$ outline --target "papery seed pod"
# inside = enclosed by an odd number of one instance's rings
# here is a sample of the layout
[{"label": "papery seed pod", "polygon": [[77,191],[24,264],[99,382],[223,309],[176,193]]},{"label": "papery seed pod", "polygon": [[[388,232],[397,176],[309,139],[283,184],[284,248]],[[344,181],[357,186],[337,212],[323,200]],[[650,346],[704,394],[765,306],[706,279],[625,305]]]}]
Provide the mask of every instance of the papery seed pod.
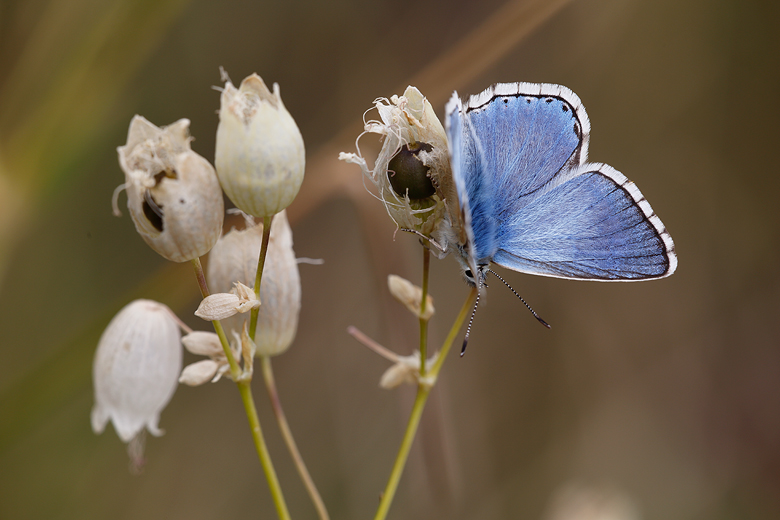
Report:
[{"label": "papery seed pod", "polygon": [[459,220],[444,218],[448,213],[460,211],[450,165],[446,133],[428,100],[414,87],[408,86],[403,95],[377,99],[374,103],[381,119],[365,122],[364,132],[382,135],[382,147],[372,167],[359,153],[341,153],[338,159],[358,165],[376,187],[378,196],[399,228],[414,231],[434,239],[442,249],[430,249],[438,256],[444,256],[446,249],[446,238],[452,236],[451,223]]},{"label": "papery seed pod", "polygon": [[159,128],[140,116],[135,116],[131,122],[126,145],[118,148],[120,166],[125,174],[125,187],[128,198],[128,207],[137,231],[152,248],[168,260],[182,262],[194,259],[207,253],[219,237],[222,229],[224,210],[222,194],[216,173],[208,161],[190,149],[189,120],[182,119],[166,127]]},{"label": "papery seed pod", "polygon": [[123,308],[111,321],[100,338],[93,364],[93,375],[95,403],[90,417],[94,433],[102,433],[109,419],[113,422],[115,430],[123,442],[129,442],[145,428],[156,437],[164,433],[158,428],[159,414],[170,400],[177,386],[182,363],[182,351],[179,326],[171,310],[165,305],[149,300],[136,300]]},{"label": "papery seed pod", "polygon": [[272,94],[258,74],[253,74],[243,80],[237,90],[228,79],[221,95],[220,119],[216,139],[215,162],[221,185],[229,198],[240,209],[251,216],[264,217],[273,215],[288,207],[297,194],[303,179],[305,163],[304,143],[298,127],[282,102],[278,84],[274,83]]},{"label": "papery seed pod", "polygon": [[[261,285],[258,324],[254,339],[258,355],[274,355],[284,352],[290,345],[295,337],[301,303],[301,292],[299,272],[293,249],[292,234],[285,212],[283,210],[273,218],[269,245]],[[236,281],[253,288],[262,240],[262,225],[257,224],[242,230],[232,230],[222,237],[213,248],[208,261],[207,274],[210,285],[214,291],[229,291]],[[225,328],[240,332],[247,315],[238,315],[224,321]]]}]

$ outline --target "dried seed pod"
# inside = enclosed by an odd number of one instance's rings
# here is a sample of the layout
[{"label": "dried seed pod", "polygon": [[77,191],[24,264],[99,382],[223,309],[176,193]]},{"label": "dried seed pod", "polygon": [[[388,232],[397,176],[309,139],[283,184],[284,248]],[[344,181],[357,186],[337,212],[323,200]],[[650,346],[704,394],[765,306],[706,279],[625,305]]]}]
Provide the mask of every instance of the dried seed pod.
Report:
[{"label": "dried seed pod", "polygon": [[95,401],[91,416],[92,427],[95,433],[101,433],[110,419],[122,441],[129,442],[145,428],[156,437],[164,433],[158,428],[159,414],[170,400],[177,386],[182,363],[182,351],[179,326],[172,312],[167,306],[150,300],[136,300],[123,308],[111,321],[100,338],[93,365]]},{"label": "dried seed pod", "polygon": [[221,234],[224,212],[224,205],[219,182],[214,169],[208,161],[190,149],[189,120],[182,119],[164,128],[159,128],[140,116],[135,116],[131,122],[126,145],[118,148],[120,166],[125,174],[125,187],[128,197],[128,207],[137,231],[151,248],[170,261],[183,262],[202,256],[209,251]]},{"label": "dried seed pod", "polygon": [[304,143],[298,127],[282,102],[278,84],[274,84],[272,94],[258,74],[253,74],[243,80],[237,90],[228,79],[221,95],[220,119],[216,139],[215,162],[221,185],[232,202],[245,213],[257,217],[271,216],[285,209],[297,195],[303,179],[305,163]]},{"label": "dried seed pod", "polygon": [[365,122],[364,131],[382,136],[382,147],[371,168],[361,153],[339,153],[339,159],[359,166],[366,177],[370,179],[376,188],[378,196],[399,228],[411,230],[432,238],[438,243],[441,249],[432,248],[432,252],[442,257],[446,250],[446,239],[452,234],[450,221],[444,218],[449,213],[460,210],[451,171],[446,133],[431,105],[416,87],[408,86],[403,95],[377,99],[374,103],[380,119]]},{"label": "dried seed pod", "polygon": [[[273,218],[269,243],[260,292],[260,305],[257,328],[254,339],[259,355],[274,355],[284,352],[291,344],[296,334],[301,301],[301,292],[299,272],[293,249],[292,234],[285,212],[283,210]],[[262,239],[262,224],[249,225],[245,230],[232,230],[219,240],[209,256],[207,271],[209,283],[214,291],[229,291],[236,281],[253,288]],[[223,321],[226,328],[240,332],[247,315],[238,315]]]}]

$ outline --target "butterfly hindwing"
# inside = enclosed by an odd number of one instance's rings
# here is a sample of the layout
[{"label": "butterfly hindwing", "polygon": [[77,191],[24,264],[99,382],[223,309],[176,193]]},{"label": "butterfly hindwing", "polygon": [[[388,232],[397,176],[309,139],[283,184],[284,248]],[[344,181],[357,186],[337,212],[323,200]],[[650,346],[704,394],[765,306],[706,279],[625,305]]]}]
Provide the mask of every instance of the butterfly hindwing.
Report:
[{"label": "butterfly hindwing", "polygon": [[672,273],[676,267],[676,258],[671,238],[661,222],[636,186],[619,172],[604,164],[587,164],[561,174],[567,178],[555,187],[524,196],[523,209],[501,221],[498,233],[499,248],[493,257],[494,262],[507,268],[532,274],[588,280],[638,280],[662,277]]}]

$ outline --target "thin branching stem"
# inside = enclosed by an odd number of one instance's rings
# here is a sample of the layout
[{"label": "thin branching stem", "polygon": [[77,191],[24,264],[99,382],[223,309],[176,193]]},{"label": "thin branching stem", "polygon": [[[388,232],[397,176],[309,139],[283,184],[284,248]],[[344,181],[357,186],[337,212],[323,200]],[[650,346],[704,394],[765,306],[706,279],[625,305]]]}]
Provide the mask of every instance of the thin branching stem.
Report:
[{"label": "thin branching stem", "polygon": [[307,491],[317,511],[320,520],[330,520],[326,507],[303,460],[293,436],[280,401],[275,383],[270,356],[261,356],[261,362],[262,370],[265,382],[269,395],[273,411],[274,411],[282,436],[293,459],[295,465]]},{"label": "thin branching stem", "polygon": [[[219,338],[230,367],[231,377],[237,381],[241,371],[231,349],[223,327],[219,320],[213,320],[212,324]],[[210,294],[202,265],[199,258],[196,258],[191,261],[193,265],[197,282],[203,298],[207,298]]]},{"label": "thin branching stem", "polygon": [[[263,436],[257,412],[251,390],[251,378],[241,378],[241,370],[234,356],[220,321],[215,319],[212,323],[222,345],[230,367],[231,377],[237,384],[245,409],[254,443],[280,520],[290,520],[290,516],[286,505],[280,485]],[[210,294],[200,259],[196,258],[192,262],[195,271],[195,275],[203,298],[206,298]]]},{"label": "thin branching stem", "polygon": [[246,380],[242,380],[237,383],[245,406],[255,446],[268,483],[277,514],[280,520],[291,520],[278,479],[265,442],[251,391],[250,381]]},{"label": "thin branching stem", "polygon": [[374,520],[385,520],[395,494],[413,442],[427,398],[436,380],[438,374],[450,348],[462,326],[473,304],[477,292],[476,288],[473,288],[463,305],[443,345],[439,355],[425,379],[428,383],[419,382],[415,400],[405,432],[389,478],[377,511]]}]

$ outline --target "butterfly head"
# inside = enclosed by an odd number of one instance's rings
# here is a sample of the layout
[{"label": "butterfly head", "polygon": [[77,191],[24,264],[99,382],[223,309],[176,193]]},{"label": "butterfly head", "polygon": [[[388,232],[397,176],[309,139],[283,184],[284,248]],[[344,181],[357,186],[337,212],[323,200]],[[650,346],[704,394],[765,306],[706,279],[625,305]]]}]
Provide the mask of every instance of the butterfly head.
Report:
[{"label": "butterfly head", "polygon": [[486,275],[489,269],[489,263],[476,263],[468,253],[468,248],[458,244],[454,255],[458,261],[462,270],[464,279],[470,287],[478,287],[481,291],[482,287],[486,287],[485,280]]}]

